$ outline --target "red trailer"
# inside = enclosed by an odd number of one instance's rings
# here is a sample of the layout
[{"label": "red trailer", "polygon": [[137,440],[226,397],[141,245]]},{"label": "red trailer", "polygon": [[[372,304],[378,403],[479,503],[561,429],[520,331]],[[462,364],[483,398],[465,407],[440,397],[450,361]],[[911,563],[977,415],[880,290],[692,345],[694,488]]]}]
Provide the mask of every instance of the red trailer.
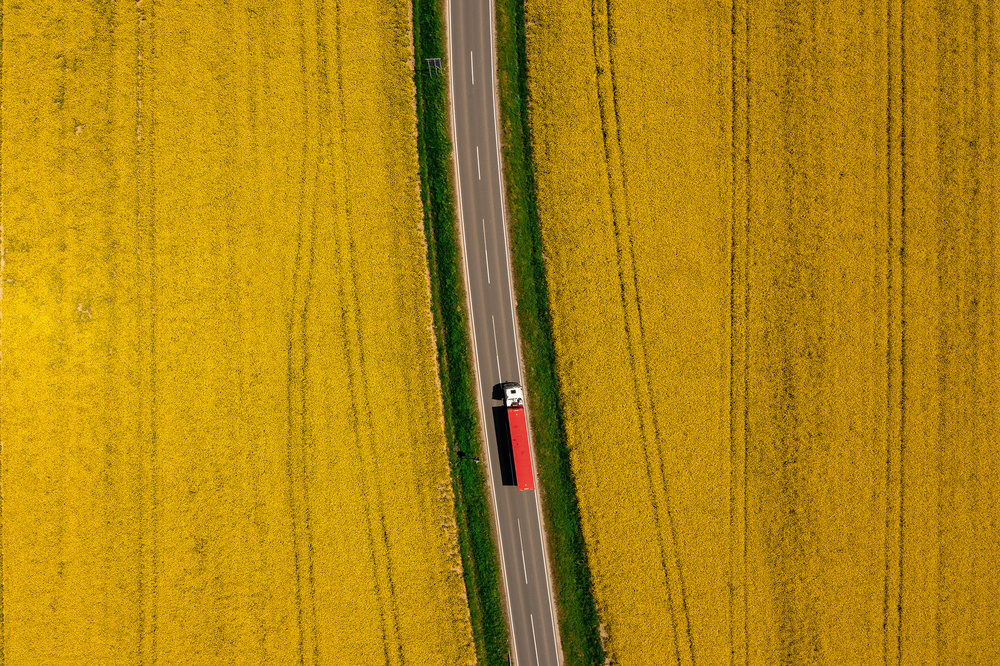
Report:
[{"label": "red trailer", "polygon": [[534,490],[533,474],[527,428],[523,403],[523,396],[522,387],[518,384],[510,382],[504,384],[505,403],[511,442],[516,480],[519,490]]}]

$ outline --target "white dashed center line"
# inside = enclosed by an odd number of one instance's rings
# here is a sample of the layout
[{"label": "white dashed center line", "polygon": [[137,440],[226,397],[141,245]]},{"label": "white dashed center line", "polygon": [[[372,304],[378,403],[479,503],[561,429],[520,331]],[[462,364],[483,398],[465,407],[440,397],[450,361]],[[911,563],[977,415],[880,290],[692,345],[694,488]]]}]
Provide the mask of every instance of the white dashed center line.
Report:
[{"label": "white dashed center line", "polygon": [[521,535],[521,530],[520,523],[519,519],[517,520],[519,540],[522,562],[522,567],[524,575],[525,584],[527,585],[527,580],[525,559],[523,547],[523,539]]},{"label": "white dashed center line", "polygon": [[533,622],[533,614],[529,615],[531,622],[532,635],[533,639],[534,648],[535,652],[536,664],[540,664],[540,661],[538,657],[537,642],[535,636],[535,630]]},{"label": "white dashed center line", "polygon": [[497,337],[495,327],[495,319],[491,314],[491,321],[493,329],[493,333],[495,349],[498,371],[498,376],[502,381],[502,373],[500,369],[499,356],[497,342]]},{"label": "white dashed center line", "polygon": [[487,275],[488,283],[491,284],[490,274],[489,269],[488,252],[486,236],[485,229],[485,222],[483,218],[482,223],[483,231],[484,247],[484,251],[485,263]]}]

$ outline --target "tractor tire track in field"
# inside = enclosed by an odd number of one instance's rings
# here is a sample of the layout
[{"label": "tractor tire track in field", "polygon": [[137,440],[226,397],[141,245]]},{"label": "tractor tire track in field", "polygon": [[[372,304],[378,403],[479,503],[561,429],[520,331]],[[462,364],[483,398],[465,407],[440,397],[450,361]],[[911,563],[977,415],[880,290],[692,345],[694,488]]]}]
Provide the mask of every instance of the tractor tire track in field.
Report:
[{"label": "tractor tire track in field", "polygon": [[[769,420],[773,429],[755,452],[753,464],[774,472],[759,476],[760,507],[774,520],[763,523],[763,568],[771,574],[768,583],[775,621],[775,659],[782,664],[792,664],[808,658],[822,664],[829,657],[821,640],[822,601],[808,591],[816,579],[810,566],[820,544],[810,533],[819,513],[817,489],[809,477],[820,455],[815,443],[828,431],[831,425],[815,412],[816,397],[823,384],[823,371],[831,356],[831,347],[824,342],[819,324],[831,305],[818,296],[827,254],[820,223],[809,212],[826,204],[828,194],[808,176],[818,171],[816,154],[808,149],[813,131],[816,101],[824,95],[819,77],[787,77],[776,82],[777,99],[772,134],[777,156],[777,176],[783,184],[775,196],[780,213],[773,218],[769,232],[775,241],[762,240],[760,253],[780,253],[790,259],[770,264],[758,286],[769,293],[771,316],[764,305],[754,311],[752,325],[771,341],[768,350],[754,355],[755,375],[764,370],[771,376],[761,396],[771,406],[767,412],[757,411],[756,421]],[[822,31],[814,8],[787,1],[775,9],[775,19],[789,37],[776,39],[772,57],[782,72],[820,72],[822,57],[819,35]]]},{"label": "tractor tire track in field", "polygon": [[[370,424],[362,429],[357,374],[361,364],[353,358],[352,347],[360,348],[360,339],[357,306],[348,308],[348,299],[356,299],[354,292],[356,285],[352,278],[350,295],[344,280],[338,281],[338,302],[340,306],[341,339],[343,343],[343,353],[347,370],[346,375],[350,405],[351,431],[357,433],[359,466],[358,483],[360,499],[365,509],[365,531],[370,558],[375,597],[379,607],[379,620],[384,663],[390,664],[390,639],[384,610],[385,604],[385,594],[380,583],[371,518],[369,491],[364,464],[362,439]],[[335,2],[336,19],[335,56],[338,103],[337,129],[340,134],[341,142],[334,142],[335,162],[345,180],[336,196],[341,202],[343,213],[339,218],[338,233],[334,234],[335,255],[339,265],[353,274],[354,264],[352,257],[353,246],[348,227],[350,208],[347,189],[343,139],[346,133],[344,124],[345,106],[343,98],[342,67],[340,45],[340,11],[339,2]]]},{"label": "tractor tire track in field", "polygon": [[730,439],[729,509],[730,555],[728,615],[730,655],[730,664],[750,664],[748,633],[748,582],[747,517],[749,405],[748,387],[749,367],[749,288],[749,235],[750,201],[748,189],[750,174],[749,68],[747,58],[749,51],[749,3],[744,0],[742,4],[734,1],[731,6],[731,196],[730,263],[729,427]]},{"label": "tractor tire track in field", "polygon": [[[344,339],[355,346],[358,351],[356,361],[348,355],[348,370],[352,410],[359,435],[360,483],[362,498],[369,510],[365,512],[367,533],[377,597],[379,601],[384,653],[386,664],[405,664],[399,630],[399,614],[392,571],[391,550],[387,532],[382,489],[378,477],[378,457],[374,449],[374,419],[371,408],[371,387],[368,380],[361,327],[362,310],[359,297],[359,271],[355,257],[357,251],[350,223],[349,206],[346,210],[347,223],[342,231],[351,283],[351,298],[343,301],[342,321],[345,322]],[[376,517],[377,526],[373,524],[373,513]],[[392,610],[387,618],[386,607]],[[347,324],[349,317],[354,323]]]},{"label": "tractor tire track in field", "polygon": [[[615,236],[620,300],[625,331],[629,349],[637,414],[646,464],[646,473],[660,553],[660,562],[670,608],[674,648],[678,664],[685,663],[695,664],[689,608],[679,553],[676,525],[671,506],[670,489],[663,458],[662,441],[657,420],[648,357],[628,200],[627,172],[624,159],[614,55],[615,42],[611,0],[592,0],[591,7],[593,49],[597,95],[607,173],[609,204]],[[655,447],[659,471],[659,489],[654,479],[653,462],[650,455],[650,439]],[[663,531],[664,521],[669,531],[669,554]],[[651,415],[649,427],[643,415],[647,411]],[[636,304],[634,316],[629,307],[630,301]],[[661,505],[666,516],[665,522],[661,515]],[[609,82],[602,85],[605,73]],[[675,596],[679,597],[679,613]],[[652,436],[646,430],[651,426]]]},{"label": "tractor tire track in field", "polygon": [[[323,160],[315,159],[307,162],[305,149],[303,155],[303,191],[305,187],[306,163],[312,163],[312,194],[309,209],[309,244],[304,296],[301,316],[302,384],[303,464],[302,470],[307,546],[308,589],[313,665],[320,664],[320,639],[316,607],[314,534],[312,516],[312,505],[309,481],[313,477],[315,445],[306,399],[309,387],[309,341],[307,332],[310,301],[313,292],[317,234],[317,219],[316,192],[319,186],[320,175],[318,165]],[[329,116],[329,109],[324,102],[330,98],[326,67],[326,45],[322,36],[323,2],[319,0],[314,18],[317,55],[315,65],[320,81],[321,94],[316,115],[317,135],[317,156],[321,153],[323,145],[324,126]],[[308,70],[304,49],[306,38],[303,19],[301,30],[302,49],[301,54],[301,67],[304,88],[308,89]]]},{"label": "tractor tire track in field", "polygon": [[[356,347],[360,350],[359,313],[355,295],[356,281],[352,278],[350,295],[344,281],[339,282],[338,296],[343,353],[347,369],[346,380],[350,402],[351,431],[357,433],[358,475],[359,496],[364,510],[365,530],[375,596],[378,605],[379,621],[384,663],[392,664],[391,649],[393,643],[399,643],[389,635],[390,631],[385,612],[387,594],[381,582],[379,561],[376,555],[376,543],[372,521],[371,491],[366,464],[369,460],[370,436],[366,445],[364,440],[371,427],[371,412],[361,408],[365,400],[363,382],[359,382],[358,376],[363,370],[363,362],[353,357],[352,349]],[[334,239],[335,255],[339,264],[352,271],[356,268],[352,259],[353,245],[346,221],[350,215],[346,192],[341,195],[345,212],[343,221]],[[354,301],[354,307],[349,306],[348,300]],[[338,164],[343,168],[343,160],[339,159]]]},{"label": "tractor tire track in field", "polygon": [[[362,502],[371,509],[364,513],[376,595],[378,601],[384,658],[387,665],[405,663],[399,625],[399,612],[391,561],[391,545],[388,538],[382,490],[378,475],[378,457],[375,451],[374,418],[371,407],[371,390],[365,365],[364,337],[361,329],[362,311],[359,295],[359,272],[350,203],[350,183],[345,155],[348,140],[343,78],[341,3],[335,0],[335,49],[338,108],[337,122],[340,136],[336,158],[342,178],[343,225],[337,240],[338,254],[343,265],[346,256],[345,273],[351,277],[349,298],[341,282],[341,318],[347,363],[352,419],[359,437],[358,448]],[[357,351],[357,361],[351,355],[352,345]],[[373,525],[373,512],[376,516],[378,526]]]},{"label": "tractor tire track in field", "polygon": [[905,53],[904,0],[890,1],[886,5],[886,197],[886,291],[887,313],[886,338],[886,423],[885,468],[885,564],[883,588],[883,660],[886,665],[902,663],[902,611],[903,531],[903,449],[905,418],[905,324],[903,319],[905,290],[904,260],[905,242]]},{"label": "tractor tire track in field", "polygon": [[[316,631],[312,533],[309,490],[310,469],[307,463],[312,444],[309,432],[307,323],[309,293],[311,286],[314,257],[315,227],[313,219],[307,235],[305,228],[307,209],[312,207],[307,182],[310,159],[310,142],[305,141],[302,148],[299,176],[298,210],[292,281],[292,297],[287,323],[287,417],[286,464],[295,584],[294,594],[298,635],[298,664],[305,664],[307,652],[314,663],[318,663],[318,647]],[[303,126],[309,128],[310,122],[305,45],[305,19],[301,9],[298,17]]]},{"label": "tractor tire track in field", "polygon": [[[3,209],[2,203],[3,199],[3,114],[0,112],[0,368],[2,368],[3,358],[3,290],[5,267],[6,237],[4,230]],[[4,592],[4,565],[3,538],[4,534],[3,515],[3,495],[2,491],[4,480],[2,467],[0,463],[0,666],[4,666],[5,661]],[[0,4],[0,108],[3,108],[3,30],[4,26],[2,2]],[[3,435],[3,421],[0,415],[0,441]],[[0,405],[0,414],[2,414],[2,405]]]},{"label": "tractor tire track in field", "polygon": [[[301,313],[300,345],[302,354],[301,377],[301,403],[302,429],[301,442],[303,453],[302,478],[306,545],[306,563],[309,622],[313,663],[320,664],[318,623],[316,612],[314,535],[312,516],[312,496],[309,483],[313,476],[314,442],[311,425],[310,411],[307,402],[310,387],[308,374],[310,366],[308,328],[310,299],[314,286],[315,253],[317,229],[315,194],[318,177],[317,159],[307,160],[307,150],[303,149],[303,192],[305,192],[306,165],[311,164],[313,183],[308,209],[309,222],[308,239],[308,256],[303,286],[304,292]],[[308,65],[303,47],[300,60],[304,88],[308,89]],[[304,21],[301,27],[301,39],[304,48],[306,41]],[[323,121],[321,108],[317,114],[317,126]],[[318,49],[318,61],[322,64],[323,50]],[[303,195],[302,204],[304,212],[307,198]],[[304,228],[300,217],[299,232]],[[319,33],[319,24],[317,24],[317,37]],[[308,102],[303,107],[308,110]],[[321,16],[315,16],[317,22]]]},{"label": "tractor tire track in field", "polygon": [[136,48],[136,206],[138,313],[139,382],[138,447],[139,461],[138,496],[138,625],[142,631],[138,647],[138,661],[142,664],[156,664],[158,653],[158,599],[159,555],[158,515],[159,511],[159,473],[156,402],[156,230],[155,147],[152,96],[153,64],[155,60],[155,14],[152,6],[147,13],[140,0],[136,4],[135,30]]}]

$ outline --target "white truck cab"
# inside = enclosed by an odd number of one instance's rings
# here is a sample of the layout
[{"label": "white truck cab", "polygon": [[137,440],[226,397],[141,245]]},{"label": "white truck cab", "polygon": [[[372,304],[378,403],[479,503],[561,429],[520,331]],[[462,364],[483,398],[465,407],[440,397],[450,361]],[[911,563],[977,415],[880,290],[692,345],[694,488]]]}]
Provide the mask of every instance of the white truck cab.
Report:
[{"label": "white truck cab", "polygon": [[523,407],[523,393],[522,386],[515,382],[507,382],[502,385],[504,392],[504,403],[506,407]]}]

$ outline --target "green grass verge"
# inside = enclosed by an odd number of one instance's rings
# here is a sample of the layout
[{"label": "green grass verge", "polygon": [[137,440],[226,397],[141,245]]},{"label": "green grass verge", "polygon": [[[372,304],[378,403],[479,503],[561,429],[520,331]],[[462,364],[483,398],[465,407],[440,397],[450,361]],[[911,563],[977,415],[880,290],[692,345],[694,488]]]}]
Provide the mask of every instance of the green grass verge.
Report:
[{"label": "green grass verge", "polygon": [[500,576],[492,531],[483,466],[473,461],[480,455],[479,420],[467,332],[468,328],[453,192],[447,78],[425,71],[425,58],[446,58],[441,0],[413,0],[413,27],[416,69],[417,135],[425,234],[427,239],[433,315],[444,407],[445,424],[455,497],[459,547],[463,565],[474,640],[479,663],[489,666],[505,666],[508,662],[508,645],[499,589]]},{"label": "green grass verge", "polygon": [[498,78],[502,123],[503,149],[511,241],[511,249],[523,356],[532,415],[532,428],[537,471],[542,492],[563,649],[566,666],[604,664],[604,658],[574,483],[571,471],[557,378],[540,229],[537,209],[528,108],[524,0],[496,0]]}]

